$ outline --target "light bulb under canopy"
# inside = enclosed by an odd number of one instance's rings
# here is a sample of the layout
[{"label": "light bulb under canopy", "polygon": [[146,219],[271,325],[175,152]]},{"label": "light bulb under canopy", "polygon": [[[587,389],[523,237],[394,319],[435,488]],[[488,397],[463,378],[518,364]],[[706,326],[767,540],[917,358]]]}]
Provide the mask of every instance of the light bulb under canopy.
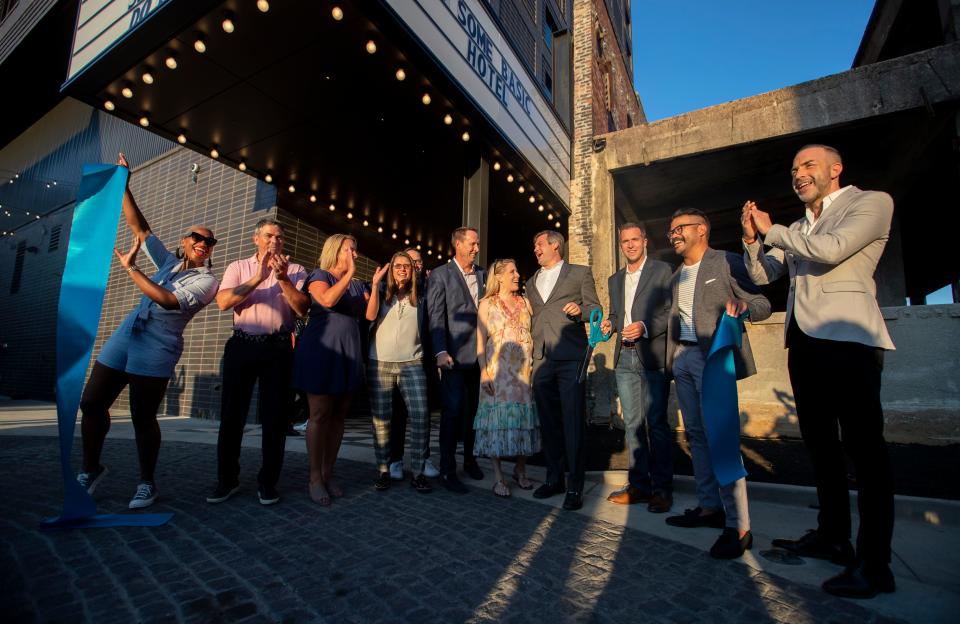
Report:
[{"label": "light bulb under canopy", "polygon": [[508,174],[506,178],[506,179],[508,183],[512,183],[514,181],[514,177],[512,174]]},{"label": "light bulb under canopy", "polygon": [[235,29],[235,25],[231,18],[227,17],[222,21],[221,26],[224,32],[229,34],[233,33]]},{"label": "light bulb under canopy", "polygon": [[238,166],[238,169],[243,172],[247,170],[247,166],[245,162],[246,161],[241,161]]},{"label": "light bulb under canopy", "polygon": [[177,140],[179,144],[184,145],[187,141],[187,139],[185,135],[181,133],[177,136]]},{"label": "light bulb under canopy", "polygon": [[316,203],[317,199],[316,195],[312,195],[312,193],[309,197],[309,201],[312,203]]},{"label": "light bulb under canopy", "polygon": [[220,154],[219,155],[219,151],[215,148],[210,149],[210,157],[214,159],[218,159]]},{"label": "light bulb under canopy", "polygon": [[368,40],[365,46],[366,51],[370,54],[375,54],[377,50],[376,43],[372,40]]},{"label": "light bulb under canopy", "polygon": [[294,185],[292,184],[290,184],[287,189],[289,193],[294,193],[295,191],[296,190]]},{"label": "light bulb under canopy", "polygon": [[266,13],[269,11],[270,7],[268,0],[257,0],[256,6],[262,13]]},{"label": "light bulb under canopy", "polygon": [[444,124],[449,125],[453,124],[453,119],[451,115],[450,114],[446,114],[443,119]]},{"label": "light bulb under canopy", "polygon": [[499,171],[501,168],[500,162],[496,161],[493,164],[493,168],[495,171]]},{"label": "light bulb under canopy", "polygon": [[149,126],[149,122],[148,117],[144,116],[139,119],[139,124],[143,127],[145,128]]},{"label": "light bulb under canopy", "polygon": [[144,83],[150,85],[154,83],[154,76],[149,71],[142,73],[141,78]]},{"label": "light bulb under canopy", "polygon": [[334,6],[331,11],[331,14],[334,20],[339,21],[343,19],[344,15],[342,9],[338,6]]},{"label": "light bulb under canopy", "polygon": [[328,208],[332,212],[336,210],[335,204],[333,204],[331,203]]},{"label": "light bulb under canopy", "polygon": [[270,183],[272,183],[273,179],[271,174],[267,173],[264,178],[265,182]]},{"label": "light bulb under canopy", "polygon": [[167,68],[173,70],[178,68],[178,62],[174,56],[168,56],[164,61]]},{"label": "light bulb under canopy", "polygon": [[129,99],[133,97],[133,93],[132,89],[128,86],[126,86],[121,89],[121,95],[125,98]]},{"label": "light bulb under canopy", "polygon": [[105,110],[110,111],[116,110],[115,109],[115,105],[112,101],[108,100],[106,100],[103,105]]},{"label": "light bulb under canopy", "polygon": [[468,142],[470,140],[470,136],[469,132],[464,131],[461,137],[464,142]]},{"label": "light bulb under canopy", "polygon": [[206,49],[206,45],[202,38],[198,37],[195,41],[193,46],[196,52],[201,53],[205,53]]},{"label": "light bulb under canopy", "polygon": [[406,76],[405,70],[402,68],[398,68],[395,75],[398,81],[402,81],[405,80]]},{"label": "light bulb under canopy", "polygon": [[427,93],[426,93],[422,96],[421,100],[424,105],[428,105],[430,104],[432,100],[431,96]]}]

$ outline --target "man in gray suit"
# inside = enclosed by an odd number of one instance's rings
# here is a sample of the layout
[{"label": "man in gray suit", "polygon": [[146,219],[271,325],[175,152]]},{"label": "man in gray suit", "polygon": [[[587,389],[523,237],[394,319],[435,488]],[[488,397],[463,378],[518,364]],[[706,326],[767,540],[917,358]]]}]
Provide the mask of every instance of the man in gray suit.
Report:
[{"label": "man in gray suit", "polygon": [[[573,510],[581,508],[584,478],[585,396],[584,384],[578,381],[578,369],[588,346],[584,326],[593,310],[600,307],[593,277],[589,267],[563,262],[565,240],[557,231],[543,231],[534,236],[534,252],[541,267],[526,284],[525,289],[533,310],[532,327],[534,365],[532,382],[547,465],[546,481],[532,494],[539,499],[566,492],[563,508]],[[569,471],[569,481],[564,481],[564,463]]]},{"label": "man in gray suit", "polygon": [[[710,226],[707,216],[699,209],[685,208],[674,212],[668,235],[676,253],[683,259],[672,280],[672,303],[668,333],[668,366],[672,370],[685,431],[691,450],[699,506],[665,520],[672,526],[687,528],[702,527],[723,528],[723,532],[710,549],[710,556],[722,559],[738,558],[752,545],[745,477],[721,488],[714,473],[702,416],[702,374],[714,334],[723,314],[738,316],[749,309],[751,321],[762,321],[771,315],[770,303],[752,282],[739,255],[710,248],[708,241]],[[737,380],[756,374],[756,370],[748,337],[744,331],[740,350],[733,352]]]},{"label": "man in gray suit", "polygon": [[608,317],[601,326],[605,334],[618,333],[614,354],[614,368],[625,429],[625,439],[631,464],[628,473],[628,483],[621,489],[609,495],[607,501],[619,504],[647,503],[649,512],[664,513],[672,508],[673,452],[673,434],[667,418],[667,403],[669,392],[669,381],[665,373],[667,327],[671,305],[671,268],[667,263],[647,257],[647,237],[644,228],[637,223],[627,222],[618,227],[620,246],[628,264],[608,278],[609,305]]},{"label": "man in gray suit", "polygon": [[[741,216],[745,257],[753,281],[765,285],[788,273],[790,281],[785,327],[789,371],[801,433],[813,463],[820,508],[817,528],[798,539],[775,539],[772,544],[802,556],[826,559],[847,566],[842,573],[822,583],[827,593],[863,599],[896,589],[889,565],[894,518],[894,493],[892,471],[883,434],[883,415],[880,392],[884,351],[894,348],[876,300],[876,287],[873,276],[888,239],[894,204],[889,194],[839,185],[843,162],[836,149],[823,145],[807,145],[796,153],[791,172],[793,189],[806,208],[804,216],[787,227],[775,223],[751,201],[745,203]],[[856,471],[860,520],[856,553],[850,543],[851,521],[844,450],[851,457]],[[772,248],[764,254],[763,243]]]},{"label": "man in gray suit", "polygon": [[463,469],[472,479],[479,480],[484,477],[473,454],[474,437],[473,421],[478,407],[480,382],[477,360],[477,314],[479,298],[483,295],[485,271],[474,263],[479,250],[478,230],[468,227],[460,227],[453,232],[451,241],[455,250],[454,260],[432,271],[427,288],[427,309],[431,343],[441,375],[442,400],[440,430],[440,481],[445,488],[456,493],[468,493],[468,489],[457,477],[455,456],[458,438],[463,440]]}]

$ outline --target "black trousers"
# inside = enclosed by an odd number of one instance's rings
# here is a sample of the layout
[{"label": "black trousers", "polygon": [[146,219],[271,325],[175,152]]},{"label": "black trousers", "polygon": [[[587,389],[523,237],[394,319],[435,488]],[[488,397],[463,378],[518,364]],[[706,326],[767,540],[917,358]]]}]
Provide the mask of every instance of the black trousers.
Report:
[{"label": "black trousers", "polygon": [[439,471],[444,475],[456,473],[456,450],[458,438],[463,440],[464,464],[476,461],[473,452],[475,433],[473,426],[478,406],[480,378],[478,365],[474,365],[470,367],[446,369],[441,372],[442,401],[439,441],[441,454]]},{"label": "black trousers", "polygon": [[129,385],[129,399],[132,423],[134,427],[141,477],[141,481],[153,481],[161,440],[161,434],[157,418],[157,412],[169,382],[169,377],[155,377],[131,374],[108,367],[96,361],[83,391],[80,404],[82,415],[81,426],[83,446],[83,467],[85,472],[92,472],[99,466],[104,441],[110,427],[110,408],[124,388]]},{"label": "black trousers", "polygon": [[865,563],[889,563],[894,519],[894,493],[893,476],[886,443],[883,434],[883,414],[880,396],[883,350],[861,344],[813,338],[803,333],[792,318],[788,331],[788,368],[795,399],[801,433],[813,464],[819,502],[818,533],[830,540],[839,541],[850,539],[851,519],[845,453],[852,461],[856,474],[860,523],[857,539],[857,554]]},{"label": "black trousers", "polygon": [[585,462],[584,442],[586,429],[585,424],[585,385],[578,382],[579,361],[558,361],[545,358],[534,361],[532,385],[541,431],[544,452],[547,464],[546,483],[564,483],[564,464],[569,471],[568,490],[582,491],[584,478]]},{"label": "black trousers", "polygon": [[241,442],[255,382],[259,386],[258,412],[262,429],[262,463],[257,482],[264,486],[275,486],[279,478],[283,463],[288,422],[292,406],[291,378],[293,363],[293,351],[289,337],[258,342],[233,335],[227,342],[224,351],[221,414],[218,441],[218,479],[221,484],[233,485],[239,483]]}]

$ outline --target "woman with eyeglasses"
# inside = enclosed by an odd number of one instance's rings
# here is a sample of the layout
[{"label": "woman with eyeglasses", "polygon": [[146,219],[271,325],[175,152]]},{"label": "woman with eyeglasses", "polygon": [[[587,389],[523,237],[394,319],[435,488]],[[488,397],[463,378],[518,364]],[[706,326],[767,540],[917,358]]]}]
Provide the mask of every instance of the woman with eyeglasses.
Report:
[{"label": "woman with eyeglasses", "polygon": [[363,386],[363,359],[359,323],[369,297],[366,285],[355,277],[357,252],[356,240],[352,235],[334,234],[325,239],[317,267],[307,278],[303,288],[310,296],[309,320],[295,347],[293,387],[307,394],[309,411],[306,439],[309,463],[308,493],[313,501],[322,506],[330,506],[333,497],[343,496],[343,492],[333,479],[333,469],[343,438],[346,416],[349,411],[353,396]]},{"label": "woman with eyeglasses", "polygon": [[425,450],[429,437],[427,380],[422,361],[423,353],[423,340],[426,335],[426,307],[423,303],[423,294],[418,292],[413,259],[407,253],[399,252],[394,254],[389,263],[377,270],[373,276],[371,294],[366,310],[366,319],[372,322],[368,369],[369,395],[373,421],[374,442],[379,475],[373,486],[382,492],[392,485],[389,469],[392,449],[390,445],[394,390],[398,387],[407,409],[411,433],[410,459],[413,476],[411,487],[419,493],[426,493],[432,489],[423,471]]},{"label": "woman with eyeglasses", "polygon": [[[183,351],[183,332],[188,322],[216,296],[218,281],[211,272],[210,258],[217,241],[208,227],[196,226],[189,228],[181,239],[175,253],[171,253],[154,234],[132,196],[128,181],[122,202],[122,213],[135,238],[127,254],[114,249],[121,266],[142,294],[140,302],[105,343],[95,362],[81,398],[83,454],[83,468],[76,479],[91,494],[108,471],[100,462],[104,441],[110,426],[109,410],[123,389],[128,386],[131,417],[135,432],[140,470],[140,482],[128,507],[132,509],[147,507],[156,502],[158,491],[154,476],[161,440],[157,412],[175,367]],[[142,245],[157,271],[149,278],[135,263]],[[117,165],[128,167],[126,157],[121,152]]]}]

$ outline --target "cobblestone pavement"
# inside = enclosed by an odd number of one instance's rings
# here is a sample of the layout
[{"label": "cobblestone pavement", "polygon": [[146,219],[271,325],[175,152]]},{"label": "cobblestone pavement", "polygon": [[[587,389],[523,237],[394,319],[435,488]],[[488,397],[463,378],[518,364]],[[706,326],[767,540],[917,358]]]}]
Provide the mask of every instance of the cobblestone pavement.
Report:
[{"label": "cobblestone pavement", "polygon": [[[41,518],[58,514],[61,497],[56,438],[0,438],[0,609],[4,622],[54,621],[125,622],[187,621],[192,622],[538,622],[842,622],[883,620],[855,603],[832,598],[815,589],[729,562],[714,561],[697,549],[580,515],[517,499],[501,500],[479,489],[461,497],[439,489],[421,496],[401,482],[383,494],[372,489],[373,468],[342,460],[337,467],[347,495],[324,510],[307,498],[305,456],[289,453],[280,487],[282,502],[269,508],[258,505],[254,482],[260,454],[244,448],[241,493],[226,503],[211,506],[203,501],[215,473],[215,448],[208,444],[164,443],[157,478],[161,498],[150,511],[174,511],[173,520],[163,527],[45,531],[37,528]],[[101,513],[124,513],[137,481],[133,441],[107,440],[103,459],[112,470],[95,493]]]}]

